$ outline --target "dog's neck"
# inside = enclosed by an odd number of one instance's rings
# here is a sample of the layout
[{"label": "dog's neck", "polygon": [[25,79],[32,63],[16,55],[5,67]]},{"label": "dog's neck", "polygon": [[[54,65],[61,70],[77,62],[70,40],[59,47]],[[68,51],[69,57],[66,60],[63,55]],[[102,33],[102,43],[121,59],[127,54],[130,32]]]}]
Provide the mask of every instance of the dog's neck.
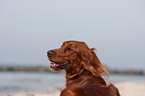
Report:
[{"label": "dog's neck", "polygon": [[[82,70],[76,71],[76,70],[71,71],[71,70],[66,70],[66,87],[70,86],[71,84],[73,84],[74,82],[81,82],[81,80],[85,79],[85,78],[92,78],[93,77],[93,78],[98,78],[98,82],[102,82],[103,83],[103,85],[106,85],[105,81],[102,78],[101,75],[99,75],[96,77],[89,71],[85,69],[81,69]],[[80,78],[80,81],[78,81],[79,79],[78,78]],[[77,78],[77,79],[76,78]],[[97,81],[96,82],[97,82]]]}]

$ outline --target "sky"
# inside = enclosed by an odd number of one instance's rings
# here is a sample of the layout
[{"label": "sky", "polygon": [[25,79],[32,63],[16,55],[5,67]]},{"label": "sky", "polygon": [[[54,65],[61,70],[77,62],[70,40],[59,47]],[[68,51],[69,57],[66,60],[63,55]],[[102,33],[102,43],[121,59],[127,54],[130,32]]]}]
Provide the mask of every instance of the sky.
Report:
[{"label": "sky", "polygon": [[51,49],[55,49],[60,47],[64,41],[72,40],[83,41],[91,48],[93,47],[96,48],[96,53],[103,65],[105,65],[113,69],[141,69],[145,70],[145,0],[0,0],[0,65],[17,65],[24,66],[26,65],[35,66],[39,65],[44,66],[49,66],[49,62],[47,58],[46,52]]}]

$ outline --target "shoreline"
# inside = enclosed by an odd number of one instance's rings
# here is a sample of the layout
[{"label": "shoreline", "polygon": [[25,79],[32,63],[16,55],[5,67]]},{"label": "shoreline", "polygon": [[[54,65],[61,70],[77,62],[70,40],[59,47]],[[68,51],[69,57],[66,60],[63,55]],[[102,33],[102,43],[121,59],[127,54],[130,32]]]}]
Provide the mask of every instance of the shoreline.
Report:
[{"label": "shoreline", "polygon": [[[113,84],[119,89],[121,96],[145,96],[145,80],[141,81],[128,81],[116,83]],[[59,96],[62,89],[63,88],[55,88],[57,89],[46,91],[42,91],[38,92],[40,91],[34,92],[20,92],[11,94],[7,93],[0,93],[0,96]]]}]

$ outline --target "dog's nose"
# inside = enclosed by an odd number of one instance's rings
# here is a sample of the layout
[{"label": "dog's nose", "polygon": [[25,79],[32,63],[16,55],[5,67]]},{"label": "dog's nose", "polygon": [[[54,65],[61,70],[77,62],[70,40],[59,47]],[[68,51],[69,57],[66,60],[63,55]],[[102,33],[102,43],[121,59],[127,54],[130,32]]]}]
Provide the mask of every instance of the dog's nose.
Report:
[{"label": "dog's nose", "polygon": [[48,51],[47,54],[48,57],[52,57],[54,53],[53,51]]}]

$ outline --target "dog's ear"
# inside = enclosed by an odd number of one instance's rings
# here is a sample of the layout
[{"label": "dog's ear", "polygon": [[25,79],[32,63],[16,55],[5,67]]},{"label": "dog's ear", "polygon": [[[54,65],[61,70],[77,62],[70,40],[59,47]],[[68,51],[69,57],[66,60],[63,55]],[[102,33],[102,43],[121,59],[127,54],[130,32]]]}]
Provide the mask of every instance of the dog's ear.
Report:
[{"label": "dog's ear", "polygon": [[81,63],[85,69],[89,71],[95,76],[96,76],[100,75],[104,73],[108,76],[108,73],[104,66],[102,65],[100,61],[96,55],[94,51],[94,48],[90,49],[83,49],[83,51],[81,55],[81,59],[82,57],[81,62]]}]

